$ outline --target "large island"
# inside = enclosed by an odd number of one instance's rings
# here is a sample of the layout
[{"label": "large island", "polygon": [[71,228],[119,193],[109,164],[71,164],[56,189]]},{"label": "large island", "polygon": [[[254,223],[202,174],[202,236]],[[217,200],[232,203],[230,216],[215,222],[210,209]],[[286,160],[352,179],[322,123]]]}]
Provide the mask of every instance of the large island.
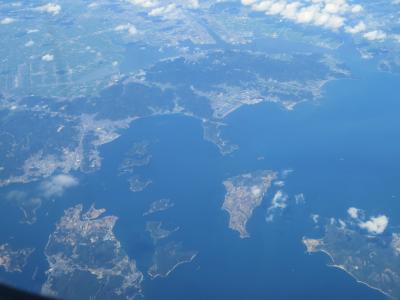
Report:
[{"label": "large island", "polygon": [[303,242],[307,249],[308,253],[322,252],[327,254],[331,259],[332,265],[346,272],[359,282],[365,284],[371,288],[378,290],[387,296],[392,299],[400,299],[400,235],[396,233],[381,235],[376,235],[366,234],[358,228],[352,226],[347,222],[334,220],[325,227],[325,235],[322,239],[303,238]]},{"label": "large island", "polygon": [[[42,288],[42,293],[53,296],[66,299],[89,299],[94,295],[99,299],[132,299],[141,294],[141,283],[144,275],[137,269],[136,262],[128,257],[113,232],[117,217],[113,216],[100,216],[106,211],[102,209],[95,209],[93,205],[85,214],[81,204],[66,210],[64,215],[57,224],[54,232],[50,236],[45,251],[49,267],[46,281]],[[81,288],[76,289],[77,285]]]}]

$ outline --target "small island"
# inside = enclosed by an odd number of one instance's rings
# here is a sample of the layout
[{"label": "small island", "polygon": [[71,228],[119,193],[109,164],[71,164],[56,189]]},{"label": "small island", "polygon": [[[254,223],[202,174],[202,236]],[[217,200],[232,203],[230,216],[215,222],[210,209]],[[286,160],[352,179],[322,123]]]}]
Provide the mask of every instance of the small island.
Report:
[{"label": "small island", "polygon": [[150,235],[154,243],[157,243],[159,240],[164,239],[168,237],[173,233],[179,230],[179,227],[174,227],[170,229],[164,228],[162,222],[158,221],[150,221],[146,223],[146,230]]},{"label": "small island", "polygon": [[34,252],[34,248],[26,248],[18,250],[14,250],[10,245],[6,243],[7,244],[0,245],[0,266],[7,272],[21,272],[25,266],[30,255]]},{"label": "small island", "polygon": [[152,180],[146,179],[144,179],[137,175],[134,176],[128,179],[129,187],[129,189],[133,192],[140,192],[146,189],[152,182]]},{"label": "small island", "polygon": [[222,209],[227,211],[229,214],[229,228],[230,228],[239,232],[241,238],[247,238],[250,236],[246,229],[247,221],[251,218],[254,209],[261,205],[263,199],[268,190],[271,185],[272,181],[276,179],[277,175],[274,171],[264,170],[266,171],[257,171],[252,173],[248,173],[229,178],[223,182],[226,189],[226,194]]},{"label": "small island", "polygon": [[128,174],[132,174],[136,168],[145,166],[149,164],[151,160],[151,156],[149,153],[149,149],[150,143],[146,141],[134,143],[130,150],[126,154],[125,158],[119,167],[119,175]]},{"label": "small island", "polygon": [[175,204],[169,199],[162,198],[164,199],[155,200],[152,204],[151,202],[149,209],[142,215],[145,216],[158,212],[161,212],[169,209],[175,206]]},{"label": "small island", "polygon": [[181,242],[170,242],[165,245],[157,247],[155,253],[153,257],[153,264],[148,271],[148,275],[153,279],[160,277],[166,277],[175,270],[178,266],[182,264],[191,262],[197,255],[197,251],[184,250]]}]

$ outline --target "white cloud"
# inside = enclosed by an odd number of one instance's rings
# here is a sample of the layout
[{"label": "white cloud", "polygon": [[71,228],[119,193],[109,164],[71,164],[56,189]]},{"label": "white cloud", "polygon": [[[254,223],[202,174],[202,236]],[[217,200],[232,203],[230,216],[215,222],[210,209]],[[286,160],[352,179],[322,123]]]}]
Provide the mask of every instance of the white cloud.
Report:
[{"label": "white cloud", "polygon": [[347,227],[347,225],[343,220],[339,219],[338,218],[338,222],[341,229],[343,229]]},{"label": "white cloud", "polygon": [[347,212],[350,217],[354,219],[358,219],[360,215],[360,209],[353,207],[349,207],[351,208],[348,208]]},{"label": "white cloud", "polygon": [[252,6],[252,10],[254,11],[258,11],[263,12],[261,11],[266,11],[271,7],[272,3],[272,1],[262,1],[258,3],[254,3]]},{"label": "white cloud", "polygon": [[293,197],[295,198],[295,203],[298,204],[304,204],[305,202],[305,197],[303,193],[299,193],[301,194],[297,194]]},{"label": "white cloud", "polygon": [[300,7],[300,3],[298,2],[295,2],[287,4],[285,8],[282,12],[282,16],[287,19],[293,19],[295,18],[299,7]]},{"label": "white cloud", "polygon": [[276,15],[281,13],[285,10],[286,6],[286,3],[284,2],[276,2],[275,4],[274,2],[266,12],[266,14]]},{"label": "white cloud", "polygon": [[36,8],[36,10],[40,11],[41,12],[49,13],[50,14],[57,15],[59,14],[61,10],[61,6],[58,4],[52,3],[48,3],[44,5]]},{"label": "white cloud", "polygon": [[2,25],[7,25],[11,24],[15,22],[15,19],[10,17],[6,17],[4,18],[0,21],[1,26]]},{"label": "white cloud", "polygon": [[138,31],[135,26],[129,23],[127,24],[125,24],[116,26],[114,30],[117,31],[124,31],[128,32],[129,35],[135,35],[139,32]]},{"label": "white cloud", "polygon": [[196,9],[200,7],[200,5],[198,0],[187,0],[187,4],[189,8]]},{"label": "white cloud", "polygon": [[373,234],[381,234],[384,232],[388,225],[389,220],[387,216],[383,215],[380,215],[376,217],[371,217],[368,221],[362,222],[359,223],[359,227],[368,231],[368,233]]},{"label": "white cloud", "polygon": [[151,10],[149,13],[150,16],[155,16],[172,17],[174,13],[175,13],[177,9],[176,4],[172,3],[170,5],[157,7]]},{"label": "white cloud", "polygon": [[352,13],[356,14],[362,12],[364,10],[362,6],[358,4],[357,4],[353,6],[351,10],[352,12]]},{"label": "white cloud", "polygon": [[30,40],[29,41],[25,43],[25,47],[32,47],[34,45],[34,41]]},{"label": "white cloud", "polygon": [[329,28],[335,30],[340,28],[344,26],[345,22],[345,18],[335,15],[333,15],[329,17],[328,20],[324,26],[324,27]]},{"label": "white cloud", "polygon": [[95,2],[90,2],[92,3],[88,4],[88,8],[93,9],[98,7],[99,5],[99,4]]},{"label": "white cloud", "polygon": [[287,202],[288,198],[287,194],[284,193],[280,190],[275,193],[275,194],[267,211],[266,221],[268,222],[272,222],[274,218],[275,211],[278,210],[282,210],[286,208],[287,206]]},{"label": "white cloud", "polygon": [[319,7],[313,5],[311,6],[305,7],[299,10],[294,20],[299,23],[310,23],[314,21],[319,16],[324,14],[319,14]]},{"label": "white cloud", "polygon": [[317,214],[313,214],[310,216],[312,220],[316,225],[319,221],[320,216]]},{"label": "white cloud", "polygon": [[[320,27],[335,31],[343,30],[345,32],[353,35],[363,33],[362,37],[370,41],[381,41],[386,39],[386,33],[378,29],[370,28],[362,18],[363,16],[364,7],[359,4],[353,4],[348,0],[258,0],[241,0],[242,5],[249,6],[254,12],[262,12],[268,15],[275,15],[285,20],[291,21],[295,23]],[[400,0],[394,0],[393,3],[398,4]],[[350,26],[349,22],[355,24]]]},{"label": "white cloud", "polygon": [[280,190],[276,192],[271,202],[271,204],[270,208],[274,209],[277,208],[282,208],[280,209],[286,208],[287,204],[285,203],[287,202],[288,196],[281,191]]},{"label": "white cloud", "polygon": [[154,17],[161,17],[167,19],[178,19],[182,17],[185,12],[181,9],[197,9],[201,6],[199,0],[190,0],[180,1],[177,3],[173,1],[168,1],[169,3],[165,3],[167,1],[147,0],[125,0],[128,2],[136,6],[142,7],[147,10],[148,15]]},{"label": "white cloud", "polygon": [[64,174],[59,174],[61,175],[57,175],[42,183],[40,188],[42,192],[44,197],[48,198],[53,197],[58,197],[63,195],[64,191],[68,188],[73,187],[78,185],[78,180],[74,177],[70,175]]},{"label": "white cloud", "polygon": [[251,5],[258,1],[259,0],[241,0],[241,2],[242,4],[247,6],[250,5]]},{"label": "white cloud", "polygon": [[251,193],[252,193],[254,197],[260,197],[262,192],[260,188],[261,187],[256,186],[252,186],[251,189]]},{"label": "white cloud", "polygon": [[37,33],[40,31],[37,29],[28,29],[27,32],[27,34]]},{"label": "white cloud", "polygon": [[352,34],[356,34],[366,30],[366,26],[364,22],[362,21],[358,22],[360,23],[355,24],[357,25],[350,27],[352,26],[346,26],[345,31]]},{"label": "white cloud", "polygon": [[374,41],[381,41],[385,40],[387,36],[386,33],[380,30],[375,30],[371,31],[364,33],[363,37],[367,39],[367,40]]},{"label": "white cloud", "polygon": [[396,233],[393,233],[392,235],[392,239],[391,244],[393,251],[397,257],[398,256],[400,255],[400,234]]},{"label": "white cloud", "polygon": [[154,0],[128,0],[128,2],[134,5],[140,6],[145,8],[149,8],[154,7],[158,5],[158,1]]},{"label": "white cloud", "polygon": [[284,181],[280,180],[276,181],[275,181],[272,183],[276,186],[280,188],[284,187],[285,183]]},{"label": "white cloud", "polygon": [[46,54],[42,56],[42,60],[48,62],[50,62],[54,60],[54,55],[50,54]]}]

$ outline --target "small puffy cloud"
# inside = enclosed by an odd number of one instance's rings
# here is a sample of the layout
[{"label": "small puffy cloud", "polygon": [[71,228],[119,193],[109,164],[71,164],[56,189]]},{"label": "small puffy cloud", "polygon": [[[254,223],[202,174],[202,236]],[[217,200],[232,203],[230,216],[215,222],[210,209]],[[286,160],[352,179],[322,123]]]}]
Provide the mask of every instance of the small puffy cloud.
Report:
[{"label": "small puffy cloud", "polygon": [[328,18],[328,20],[323,26],[330,29],[335,30],[340,28],[344,26],[345,22],[345,18],[341,17],[342,16],[333,15]]},{"label": "small puffy cloud", "polygon": [[349,207],[351,208],[348,208],[347,212],[350,217],[354,219],[358,219],[360,215],[360,209],[353,207]]},{"label": "small puffy cloud", "polygon": [[59,4],[53,3],[48,3],[44,5],[36,8],[36,10],[37,10],[41,12],[49,13],[50,14],[57,15],[59,14],[61,10],[61,6]]},{"label": "small puffy cloud", "polygon": [[34,41],[30,40],[29,41],[25,43],[25,47],[32,47],[34,45]]},{"label": "small puffy cloud", "polygon": [[320,217],[318,214],[313,214],[310,216],[312,220],[315,224],[318,224]]},{"label": "small puffy cloud", "polygon": [[128,2],[134,5],[140,6],[146,8],[150,8],[154,7],[158,5],[158,1],[156,0],[128,0]]},{"label": "small puffy cloud", "polygon": [[126,0],[132,4],[146,9],[149,16],[156,17],[160,17],[166,19],[178,19],[184,15],[182,8],[187,9],[197,9],[201,6],[199,0],[186,0],[181,2],[175,3],[172,1],[145,0],[144,0]]},{"label": "small puffy cloud", "polygon": [[[319,11],[319,9],[317,6],[313,5],[311,6],[305,7],[299,10],[297,14],[294,16],[295,18],[294,20],[299,23],[310,23],[314,21],[316,19],[321,16],[325,16],[323,14],[319,15],[318,16]],[[328,15],[326,19],[329,19]],[[322,22],[321,26],[323,24]]]},{"label": "small puffy cloud", "polygon": [[46,62],[50,62],[54,60],[54,55],[50,54],[47,54],[43,55],[41,59]]},{"label": "small puffy cloud", "polygon": [[278,210],[282,210],[286,208],[287,206],[287,202],[288,198],[287,194],[284,193],[280,190],[275,193],[275,194],[267,211],[266,221],[268,222],[272,222],[274,219],[275,212]]},{"label": "small puffy cloud", "polygon": [[175,13],[177,9],[176,4],[172,3],[170,5],[157,7],[151,10],[149,13],[150,16],[159,17],[171,17]]},{"label": "small puffy cloud", "polygon": [[16,20],[14,18],[8,17],[6,17],[4,18],[0,21],[1,26],[2,25],[8,25],[14,23]]},{"label": "small puffy cloud", "polygon": [[395,42],[400,43],[400,34],[393,34],[392,37]]},{"label": "small puffy cloud", "polygon": [[393,233],[392,236],[391,246],[396,256],[399,256],[400,254],[400,234],[396,233]]},{"label": "small puffy cloud", "polygon": [[378,234],[382,234],[384,232],[388,225],[389,221],[388,217],[384,215],[380,215],[375,217],[371,217],[368,221],[358,223],[359,227],[368,231],[368,233],[378,235]]},{"label": "small puffy cloud", "polygon": [[187,5],[189,8],[196,9],[200,7],[199,1],[197,0],[187,0]]},{"label": "small puffy cloud", "polygon": [[251,5],[257,2],[257,0],[241,0],[241,2],[242,4],[247,6],[250,5]]},{"label": "small puffy cloud", "polygon": [[286,3],[284,2],[274,2],[265,13],[267,14],[274,15],[280,14],[284,11],[286,7]]},{"label": "small puffy cloud", "polygon": [[70,175],[65,174],[61,174],[53,177],[46,181],[41,184],[40,188],[43,194],[43,196],[47,198],[56,197],[62,196],[64,192],[67,188],[70,188],[78,185],[79,184],[78,180],[74,177]]},{"label": "small puffy cloud", "polygon": [[260,187],[256,186],[252,186],[251,188],[251,192],[254,197],[260,197],[262,193],[262,191]]},{"label": "small puffy cloud", "polygon": [[387,36],[386,33],[380,30],[375,30],[371,31],[364,33],[363,37],[367,39],[367,40],[374,41],[381,41],[385,40]]},{"label": "small puffy cloud", "polygon": [[339,219],[338,218],[338,223],[341,229],[345,229],[347,226],[347,225],[343,220]]},{"label": "small puffy cloud", "polygon": [[137,28],[133,25],[129,23],[128,24],[124,24],[116,26],[114,30],[117,31],[125,31],[130,35],[136,35],[138,32]]},{"label": "small puffy cloud", "polygon": [[279,208],[284,209],[282,208],[286,208],[287,204],[286,203],[288,198],[289,197],[285,194],[280,190],[276,192],[271,202],[271,204],[270,208],[274,209]]},{"label": "small puffy cloud", "polygon": [[366,30],[366,26],[364,22],[362,21],[358,22],[360,23],[355,24],[357,25],[350,27],[352,26],[346,26],[345,31],[352,34],[356,34],[362,32]]},{"label": "small puffy cloud", "polygon": [[353,6],[351,9],[351,12],[355,14],[362,12],[364,10],[362,6],[358,4],[354,5]]},{"label": "small puffy cloud", "polygon": [[[267,11],[272,5],[272,1],[262,1],[258,3],[259,2],[257,2],[251,5],[253,11],[260,11],[258,12]],[[247,1],[250,2],[252,1]]]},{"label": "small puffy cloud", "polygon": [[305,201],[305,197],[303,193],[299,193],[301,194],[296,194],[294,197],[296,205],[297,204],[303,204],[307,201]]},{"label": "small puffy cloud", "polygon": [[284,181],[280,180],[276,181],[275,181],[272,183],[276,186],[280,188],[284,187],[285,183]]},{"label": "small puffy cloud", "polygon": [[99,4],[95,2],[90,2],[92,3],[88,4],[88,8],[93,9],[93,8],[97,8],[99,5]]},{"label": "small puffy cloud", "polygon": [[40,31],[37,29],[28,29],[27,31],[27,35],[28,34],[38,33]]}]

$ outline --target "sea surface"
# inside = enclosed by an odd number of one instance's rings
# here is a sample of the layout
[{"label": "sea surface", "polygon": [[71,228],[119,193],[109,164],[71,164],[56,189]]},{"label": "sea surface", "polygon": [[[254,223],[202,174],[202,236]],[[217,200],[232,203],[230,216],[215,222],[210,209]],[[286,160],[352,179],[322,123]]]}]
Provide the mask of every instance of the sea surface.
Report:
[{"label": "sea surface", "polygon": [[[310,214],[319,214],[323,223],[330,217],[345,217],[347,208],[353,206],[365,209],[368,214],[386,213],[394,226],[399,223],[398,216],[391,213],[400,208],[396,198],[400,196],[400,190],[397,183],[400,151],[397,89],[399,78],[393,75],[373,72],[369,73],[360,67],[350,80],[342,80],[329,83],[320,102],[300,105],[293,111],[287,111],[273,104],[265,104],[242,108],[229,117],[225,137],[240,147],[238,151],[225,157],[221,156],[214,145],[202,139],[202,130],[198,121],[183,116],[168,116],[139,120],[117,142],[104,147],[104,170],[93,177],[104,190],[96,190],[86,199],[94,199],[98,205],[108,207],[110,213],[118,215],[117,234],[130,255],[138,259],[140,267],[144,270],[151,261],[152,244],[144,232],[144,220],[142,214],[151,202],[160,198],[169,198],[177,205],[168,211],[149,216],[145,219],[177,224],[182,229],[169,238],[175,241],[182,241],[186,249],[199,251],[198,255],[192,263],[180,266],[166,279],[146,280],[143,291],[149,299],[386,299],[380,293],[358,283],[343,271],[326,267],[330,260],[323,254],[307,255],[301,241],[302,236],[321,237],[322,229],[316,229],[310,218]],[[256,210],[248,226],[252,238],[241,240],[236,233],[228,228],[228,214],[221,210],[224,195],[222,181],[228,177],[260,169],[295,170],[286,180],[285,192],[292,196],[303,192],[307,200],[305,205],[292,205],[272,223],[265,222],[266,209],[273,193],[267,195],[263,205]],[[136,141],[151,141],[152,162],[138,171],[143,176],[152,179],[153,183],[144,192],[134,193],[127,191],[126,183],[115,179],[115,171],[124,152]]]},{"label": "sea surface", "polygon": [[[29,226],[15,224],[19,211],[1,212],[0,236],[15,236],[16,246],[30,246],[38,247],[23,277],[18,277],[19,285],[37,290],[44,279],[45,266],[43,248],[63,210],[81,202],[88,209],[92,203],[119,217],[115,230],[117,237],[128,254],[138,262],[139,269],[144,272],[150,267],[155,246],[145,231],[145,221],[160,221],[178,226],[180,230],[169,237],[171,241],[182,242],[185,249],[199,251],[192,263],[179,266],[168,278],[145,279],[143,292],[149,300],[196,299],[253,299],[349,299],[377,300],[386,298],[378,292],[358,283],[343,271],[327,267],[330,258],[322,254],[307,255],[301,241],[303,236],[322,237],[322,228],[316,228],[309,215],[320,214],[322,223],[330,217],[345,217],[347,208],[353,206],[364,209],[368,215],[387,214],[392,225],[400,225],[400,215],[393,213],[400,210],[400,190],[398,171],[400,167],[400,126],[398,92],[400,77],[386,73],[378,73],[362,64],[354,64],[352,78],[329,83],[320,102],[300,104],[293,112],[269,103],[241,108],[228,118],[224,136],[233,143],[239,145],[239,150],[227,156],[221,156],[216,146],[204,140],[201,125],[197,120],[178,115],[147,118],[136,121],[114,142],[102,147],[103,165],[101,171],[84,176],[76,174],[80,180],[80,186],[67,192],[55,202],[46,203],[39,212],[37,225]],[[295,194],[303,193],[307,202],[301,205],[292,204],[270,224],[265,221],[266,212],[273,190],[267,194],[261,207],[255,210],[247,228],[252,238],[240,239],[238,233],[228,229],[228,214],[221,209],[225,192],[222,183],[228,177],[263,169],[282,171],[288,169],[294,170],[285,180],[284,191],[293,199]],[[117,175],[122,160],[134,143],[148,140],[152,157],[149,165],[137,168],[134,173],[153,181],[143,192],[132,193],[128,187],[127,177]],[[176,205],[169,210],[144,217],[144,213],[152,202],[161,198],[171,199]],[[32,285],[31,278],[37,263],[41,267]],[[25,185],[25,189],[38,188],[34,185]],[[14,280],[12,276],[7,275],[7,280]]]}]

